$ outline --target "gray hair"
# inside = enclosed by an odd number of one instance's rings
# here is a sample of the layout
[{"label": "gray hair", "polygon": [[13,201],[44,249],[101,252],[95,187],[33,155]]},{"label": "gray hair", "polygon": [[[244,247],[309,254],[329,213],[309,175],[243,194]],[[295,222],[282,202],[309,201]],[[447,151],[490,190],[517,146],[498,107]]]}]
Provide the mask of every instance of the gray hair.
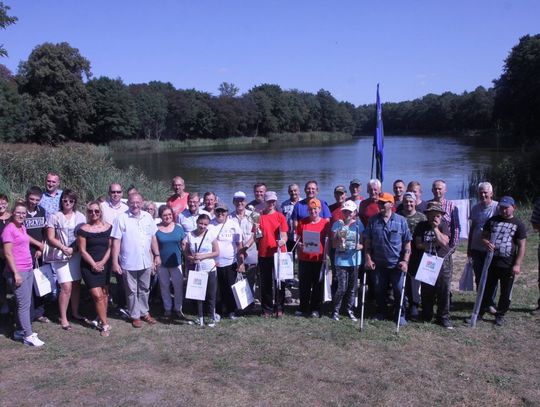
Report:
[{"label": "gray hair", "polygon": [[379,190],[382,189],[382,185],[380,181],[377,179],[370,179],[367,184],[373,188],[373,187],[377,187]]},{"label": "gray hair", "polygon": [[484,182],[480,182],[478,185],[478,191],[482,190],[486,190],[488,192],[493,192],[493,187],[491,183],[486,181]]}]

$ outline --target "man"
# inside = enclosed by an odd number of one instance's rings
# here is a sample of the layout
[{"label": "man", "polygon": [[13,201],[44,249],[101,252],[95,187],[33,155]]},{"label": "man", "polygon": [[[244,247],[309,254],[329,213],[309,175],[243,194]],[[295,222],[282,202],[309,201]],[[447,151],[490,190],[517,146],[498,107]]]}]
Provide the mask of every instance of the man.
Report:
[{"label": "man", "polygon": [[106,201],[100,203],[100,207],[102,212],[103,221],[104,221],[112,225],[117,217],[128,210],[128,206],[123,202],[122,203],[123,193],[122,186],[117,183],[112,183],[109,187],[108,193],[109,197]]},{"label": "man", "polygon": [[[530,221],[535,231],[536,229],[540,234],[540,199],[539,197],[536,201]],[[538,250],[538,269],[539,273],[538,280],[538,285],[539,291],[540,293],[540,245],[539,243]],[[536,310],[540,310],[540,295],[538,301],[538,302]]]},{"label": "man", "polygon": [[215,215],[214,210],[215,212],[215,207],[217,202],[217,198],[215,194],[215,193],[209,191],[204,193],[203,200],[204,206],[203,208],[210,217],[212,219],[214,219]]},{"label": "man", "polygon": [[[314,180],[309,180],[311,181],[306,182],[304,190],[305,192],[306,198],[301,200],[295,204],[291,217],[292,217],[295,229],[295,231],[300,220],[304,219],[309,217],[309,207],[308,202],[312,199],[317,198],[319,191],[318,183]],[[321,204],[321,208],[320,217],[325,219],[331,218],[331,213],[327,203],[323,200],[320,200]]]},{"label": "man", "polygon": [[[415,194],[416,198],[416,209],[419,213],[420,212],[424,213],[427,207],[427,202],[422,200],[422,191],[421,184],[417,181],[411,181],[407,186],[407,192],[412,192]],[[397,210],[398,212],[403,209],[403,205],[401,204],[402,205],[398,205]]]},{"label": "man", "polygon": [[367,227],[369,219],[379,213],[379,206],[378,202],[382,187],[381,182],[377,179],[371,179],[368,183],[367,187],[368,199],[363,200],[360,204],[358,214],[364,226]]},{"label": "man", "polygon": [[156,320],[150,315],[148,301],[150,286],[150,278],[152,271],[161,264],[156,236],[157,227],[151,215],[141,210],[143,203],[142,195],[133,192],[128,199],[128,211],[119,215],[114,223],[111,235],[113,239],[111,256],[112,262],[112,271],[123,277],[129,314],[134,328],[142,328],[141,320],[154,325]]},{"label": "man", "polygon": [[60,178],[58,174],[54,172],[49,172],[46,177],[45,184],[46,182],[45,191],[40,202],[40,206],[45,210],[47,219],[51,214],[58,212],[60,206],[60,198],[63,191],[59,189],[60,183]]},{"label": "man", "polygon": [[[409,318],[412,320],[418,320],[419,315],[420,295],[420,291],[421,283],[414,278],[415,276],[423,253],[413,244],[409,266],[408,268],[411,278],[406,280],[406,291],[409,308]],[[414,193],[410,192],[406,192],[403,197],[402,210],[397,212],[398,214],[404,216],[412,236],[414,235],[415,229],[419,223],[427,220],[426,216],[422,213],[416,210],[416,197]]]},{"label": "man", "polygon": [[335,187],[334,192],[335,203],[329,206],[329,211],[330,209],[331,215],[330,224],[332,225],[335,221],[343,219],[343,214],[341,209],[347,199],[345,186],[339,185]]},{"label": "man", "polygon": [[[484,264],[484,261],[487,253],[487,249],[482,240],[483,227],[488,219],[496,215],[498,202],[493,200],[493,188],[491,183],[487,182],[481,182],[478,186],[478,203],[472,207],[470,215],[471,225],[469,232],[467,250],[467,256],[471,258],[475,277],[475,281],[477,288],[479,283]],[[494,304],[490,304],[492,307]]]},{"label": "man", "polygon": [[274,191],[267,191],[264,196],[266,207],[261,214],[260,221],[260,228],[262,232],[262,237],[258,239],[258,262],[260,271],[261,285],[261,294],[262,316],[266,318],[270,317],[274,311],[276,318],[283,317],[284,293],[284,285],[281,285],[281,289],[274,289],[275,280],[273,275],[274,265],[274,255],[278,250],[285,251],[287,238],[288,227],[285,217],[280,212],[276,211],[277,195]]},{"label": "man", "polygon": [[231,287],[236,281],[237,276],[237,272],[243,273],[245,271],[243,263],[244,256],[241,250],[243,238],[241,229],[237,223],[230,219],[227,205],[221,201],[215,208],[215,217],[211,222],[209,226],[209,232],[214,232],[219,248],[219,255],[215,258],[218,283],[221,295],[221,306],[223,314],[232,320],[236,319],[235,308],[236,310],[236,304]]},{"label": "man", "polygon": [[242,251],[244,258],[244,273],[247,279],[253,294],[255,294],[255,285],[257,273],[257,264],[258,256],[257,247],[254,240],[253,223],[251,219],[250,220],[251,211],[246,209],[246,194],[241,191],[236,191],[233,196],[233,204],[235,209],[229,216],[232,222],[236,222],[242,232]]},{"label": "man", "polygon": [[[44,209],[39,205],[43,194],[41,188],[34,186],[27,190],[25,198],[25,202],[27,207],[27,212],[24,224],[28,235],[34,239],[30,244],[30,249],[32,257],[41,265],[41,259],[43,248],[43,243],[45,239],[45,232],[46,214]],[[44,323],[51,322],[44,314],[45,310],[44,303],[44,298],[36,296],[34,289],[32,293],[31,314],[31,320]]]},{"label": "man", "polygon": [[[394,200],[393,195],[389,193],[381,193],[376,202],[380,208],[379,213],[369,218],[368,226],[365,233],[365,269],[372,272],[373,283],[377,307],[377,313],[374,319],[381,320],[386,318],[387,309],[386,300],[386,290],[390,282],[393,288],[394,304],[394,319],[397,320],[403,283],[403,273],[407,272],[410,258],[412,237],[405,218],[393,212]],[[402,326],[407,324],[403,307],[401,317],[398,323]]]},{"label": "man", "polygon": [[425,322],[430,322],[433,317],[433,307],[436,300],[437,306],[436,322],[447,329],[454,329],[450,319],[450,287],[452,274],[450,252],[450,234],[448,224],[442,220],[446,212],[438,202],[429,202],[426,210],[427,220],[419,223],[415,230],[414,239],[416,248],[421,251],[444,259],[443,263],[434,287],[425,283],[421,283],[422,317]]},{"label": "man", "polygon": [[458,208],[454,204],[454,203],[446,199],[447,187],[445,180],[437,180],[433,182],[432,187],[433,199],[428,202],[438,202],[445,211],[445,214],[442,220],[446,221],[450,229],[450,240],[449,247],[452,254],[456,249],[459,242],[459,236],[460,228]]},{"label": "man", "polygon": [[177,219],[178,215],[187,207],[188,203],[188,194],[185,190],[185,182],[183,178],[179,176],[173,178],[171,185],[171,188],[174,193],[167,199],[166,203],[173,211],[174,219]]},{"label": "man", "polygon": [[493,258],[489,268],[481,310],[485,309],[489,304],[499,281],[500,283],[500,294],[495,317],[495,326],[502,326],[504,322],[504,317],[510,306],[514,279],[520,273],[523,260],[525,255],[527,234],[525,226],[514,214],[516,207],[514,199],[509,196],[503,196],[499,202],[498,208],[499,214],[492,217],[486,222],[483,231],[483,242],[487,249],[493,253]]},{"label": "man", "polygon": [[188,196],[188,207],[181,212],[178,216],[177,221],[183,228],[186,234],[189,233],[197,228],[197,224],[196,224],[198,216],[202,214],[207,214],[210,218],[210,214],[201,208],[200,207],[200,198],[198,192],[191,192]]},{"label": "man", "polygon": [[300,192],[298,184],[289,184],[288,189],[289,198],[281,203],[281,210],[286,218],[288,226],[289,232],[288,230],[287,249],[288,251],[292,251],[296,241],[295,231],[294,226],[294,222],[292,218],[292,215],[294,207],[300,200]]},{"label": "man", "polygon": [[393,185],[394,199],[396,208],[397,207],[402,203],[404,192],[405,194],[405,184],[403,180],[399,179],[394,181]]},{"label": "man", "polygon": [[354,179],[350,181],[349,190],[350,194],[351,194],[348,200],[354,201],[357,206],[357,208],[359,208],[361,201],[362,203],[363,198],[360,194],[362,184],[361,184],[360,180],[355,178],[356,179]]},{"label": "man", "polygon": [[254,184],[253,188],[254,196],[254,200],[248,203],[247,207],[252,207],[255,212],[261,212],[265,209],[266,205],[265,206],[264,196],[267,190],[267,186],[264,182],[259,182]]}]

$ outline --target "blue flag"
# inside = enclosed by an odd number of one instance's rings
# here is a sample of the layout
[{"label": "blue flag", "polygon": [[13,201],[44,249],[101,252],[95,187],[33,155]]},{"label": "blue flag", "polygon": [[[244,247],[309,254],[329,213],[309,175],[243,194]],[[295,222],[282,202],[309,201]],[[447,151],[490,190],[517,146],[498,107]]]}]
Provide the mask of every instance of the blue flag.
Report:
[{"label": "blue flag", "polygon": [[384,178],[383,171],[384,173],[384,133],[382,115],[382,109],[380,101],[379,90],[379,84],[377,84],[376,107],[376,131],[374,139],[374,155],[376,167],[376,178],[383,182]]}]

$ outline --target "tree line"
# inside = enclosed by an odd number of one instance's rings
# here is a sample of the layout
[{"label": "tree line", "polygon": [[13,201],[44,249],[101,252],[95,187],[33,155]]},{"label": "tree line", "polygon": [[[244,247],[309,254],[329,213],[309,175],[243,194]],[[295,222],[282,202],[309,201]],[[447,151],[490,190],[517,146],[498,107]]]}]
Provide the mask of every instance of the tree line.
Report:
[{"label": "tree line", "polygon": [[[265,136],[271,133],[292,133],[312,131],[341,132],[352,134],[372,134],[375,127],[375,104],[355,106],[348,102],[336,100],[329,91],[322,89],[315,94],[294,89],[285,90],[276,84],[261,84],[240,95],[235,84],[224,82],[219,87],[217,96],[194,89],[176,89],[171,83],[154,81],[147,83],[126,85],[120,78],[92,77],[90,61],[80,54],[79,50],[65,42],[57,44],[47,43],[36,46],[26,61],[21,62],[15,75],[0,63],[0,140],[8,142],[28,142],[56,144],[66,141],[101,143],[125,139],[171,139],[216,138]],[[384,125],[386,134],[452,134],[497,128],[521,143],[537,141],[540,122],[540,35],[524,36],[509,54],[502,74],[489,89],[479,86],[473,92],[432,94],[410,101],[383,104]],[[1,29],[15,22],[14,17],[8,17],[4,6],[4,20]],[[0,47],[0,55],[7,51]]]}]

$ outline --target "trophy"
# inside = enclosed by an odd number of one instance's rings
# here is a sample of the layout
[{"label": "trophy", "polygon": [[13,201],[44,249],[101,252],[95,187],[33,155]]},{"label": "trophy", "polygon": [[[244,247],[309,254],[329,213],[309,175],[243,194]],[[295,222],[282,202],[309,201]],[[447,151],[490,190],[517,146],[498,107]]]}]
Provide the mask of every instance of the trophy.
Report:
[{"label": "trophy", "polygon": [[349,231],[349,227],[345,225],[341,220],[340,223],[340,227],[337,231],[337,235],[341,240],[339,249],[342,251],[345,251],[347,247],[346,243],[346,239]]},{"label": "trophy", "polygon": [[250,221],[254,224],[255,228],[255,232],[254,235],[255,239],[259,239],[263,237],[263,234],[261,229],[260,228],[260,213],[255,211],[253,207],[251,205],[247,208],[251,210],[251,212],[249,216]]}]

